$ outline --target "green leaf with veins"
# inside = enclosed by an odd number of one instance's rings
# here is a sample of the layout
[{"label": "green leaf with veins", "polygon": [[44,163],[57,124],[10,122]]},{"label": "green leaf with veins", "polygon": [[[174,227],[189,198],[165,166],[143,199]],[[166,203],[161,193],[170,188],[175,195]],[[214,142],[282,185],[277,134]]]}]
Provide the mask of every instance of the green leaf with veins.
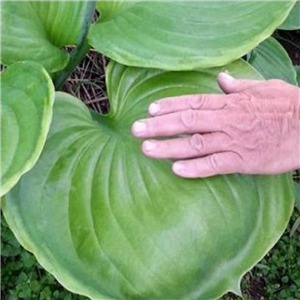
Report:
[{"label": "green leaf with veins", "polygon": [[52,117],[52,108],[54,100],[54,88],[51,79],[45,70],[40,65],[30,62],[17,63],[7,68],[1,75],[1,196],[10,190],[17,182],[24,173],[31,169],[37,160],[44,146]]},{"label": "green leaf with veins", "polygon": [[279,29],[286,30],[295,30],[300,29],[300,1],[296,1],[296,3],[293,9],[290,13],[287,18],[282,25],[279,26]]},{"label": "green leaf with veins", "polygon": [[270,37],[253,50],[251,54],[250,58],[248,62],[255,68],[263,75],[265,79],[281,79],[294,85],[297,85],[297,75],[295,69],[289,56],[285,50],[275,38]]},{"label": "green leaf with veins", "polygon": [[241,57],[271,35],[278,25],[282,23],[294,5],[295,1],[97,1],[97,7],[100,13],[99,23],[90,28],[89,39],[90,43],[95,49],[116,61],[131,66],[150,67],[171,70],[186,70],[219,66],[223,65]]},{"label": "green leaf with veins", "polygon": [[69,58],[69,54],[60,48],[69,45],[73,45],[77,42],[84,20],[86,9],[88,3],[84,1],[3,1],[1,4],[1,64],[8,65],[18,61],[29,60],[37,62],[44,66],[50,72],[54,72],[62,69],[67,65]]},{"label": "green leaf with veins", "polygon": [[[239,285],[242,275],[259,261],[277,241],[285,229],[294,205],[294,188],[290,174],[274,176],[247,176],[238,174],[202,179],[185,179],[175,176],[171,170],[171,161],[146,158],[140,151],[141,141],[132,136],[130,129],[134,120],[147,117],[147,107],[152,101],[165,97],[186,94],[221,92],[216,82],[216,76],[221,69],[199,71],[175,72],[127,67],[111,62],[107,70],[107,87],[112,109],[106,117],[92,112],[80,101],[64,93],[57,93],[54,109],[54,117],[45,148],[37,164],[5,198],[3,210],[10,227],[22,245],[35,254],[40,263],[71,291],[96,299],[216,299],[229,290],[239,293]],[[236,77],[260,79],[260,75],[244,61],[240,60],[222,68]]]}]

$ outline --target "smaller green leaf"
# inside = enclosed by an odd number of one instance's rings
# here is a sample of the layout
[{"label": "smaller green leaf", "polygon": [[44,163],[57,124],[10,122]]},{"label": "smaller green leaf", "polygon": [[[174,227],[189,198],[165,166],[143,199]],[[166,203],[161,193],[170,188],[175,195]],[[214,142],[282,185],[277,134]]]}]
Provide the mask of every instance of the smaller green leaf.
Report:
[{"label": "smaller green leaf", "polygon": [[271,37],[266,40],[260,44],[252,51],[249,63],[254,67],[262,74],[265,79],[281,79],[286,81],[292,84],[297,85],[297,77],[295,69],[289,56],[285,50],[276,39]]},{"label": "smaller green leaf", "polygon": [[300,1],[297,1],[293,9],[287,18],[284,22],[279,28],[279,29],[286,30],[295,30],[300,29]]},{"label": "smaller green leaf", "polygon": [[293,237],[297,230],[300,230],[300,218],[299,216],[293,225],[290,233],[290,237]]},{"label": "smaller green leaf", "polygon": [[40,65],[30,62],[21,62],[8,67],[1,75],[1,139],[1,196],[8,192],[17,182],[22,175],[33,167],[39,156],[45,143],[46,138],[50,125],[52,117],[52,108],[54,100],[54,88],[50,77],[44,69]]},{"label": "smaller green leaf", "polygon": [[298,85],[300,88],[300,66],[295,66],[296,73],[297,75],[297,79]]},{"label": "smaller green leaf", "polygon": [[48,71],[53,73],[62,69],[66,66],[69,60],[69,54],[61,49],[62,47],[75,44],[80,34],[82,26],[85,22],[85,14],[88,3],[87,1],[3,1],[1,4],[1,63],[7,66],[19,61],[31,60],[39,63],[45,67]]},{"label": "smaller green leaf", "polygon": [[273,33],[288,15],[294,5],[295,1],[98,1],[97,6],[100,16],[98,23],[91,27],[88,37],[90,44],[98,51],[116,61],[125,65],[172,70],[188,70],[200,68],[208,68],[225,65],[244,55]]},{"label": "smaller green leaf", "polygon": [[297,208],[299,211],[300,213],[300,184],[299,182],[295,182],[295,190],[296,202],[295,204]]}]

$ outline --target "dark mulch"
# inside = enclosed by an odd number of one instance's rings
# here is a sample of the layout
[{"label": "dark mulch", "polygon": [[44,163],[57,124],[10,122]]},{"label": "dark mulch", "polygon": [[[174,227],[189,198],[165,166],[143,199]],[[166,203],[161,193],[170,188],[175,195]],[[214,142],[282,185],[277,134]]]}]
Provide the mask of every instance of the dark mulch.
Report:
[{"label": "dark mulch", "polygon": [[247,287],[245,291],[245,295],[247,295],[249,299],[254,300],[262,300],[266,299],[265,284],[263,278],[259,277],[253,277],[249,275],[251,274],[247,274],[244,279],[247,283]]},{"label": "dark mulch", "polygon": [[275,33],[275,38],[279,41],[288,53],[293,62],[294,65],[300,65],[300,30],[287,31],[279,30]]},{"label": "dark mulch", "polygon": [[62,90],[82,100],[88,107],[97,112],[101,114],[106,114],[109,109],[109,105],[107,97],[105,81],[105,73],[106,67],[108,63],[108,59],[104,56],[91,49],[88,53],[85,58],[76,68],[64,85]]}]

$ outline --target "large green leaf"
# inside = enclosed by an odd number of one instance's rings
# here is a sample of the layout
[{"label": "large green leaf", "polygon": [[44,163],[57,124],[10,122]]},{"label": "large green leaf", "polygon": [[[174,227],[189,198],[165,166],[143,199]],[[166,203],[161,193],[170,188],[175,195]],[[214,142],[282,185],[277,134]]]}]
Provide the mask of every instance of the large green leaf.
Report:
[{"label": "large green leaf", "polygon": [[293,30],[300,29],[300,1],[298,0],[293,9],[290,13],[286,20],[284,22],[279,28],[279,29],[286,30]]},{"label": "large green leaf", "polygon": [[1,75],[1,196],[11,189],[17,182],[22,175],[33,167],[39,156],[45,143],[52,116],[52,108],[54,100],[54,90],[51,79],[45,70],[39,64],[28,62],[21,62],[8,67]]},{"label": "large green leaf", "polygon": [[[103,299],[215,299],[230,289],[238,293],[241,276],[266,254],[284,231],[294,205],[294,190],[290,174],[278,176],[250,176],[234,175],[190,180],[177,177],[171,172],[171,161],[149,159],[141,154],[140,147],[141,141],[132,137],[130,128],[133,121],[146,116],[149,103],[162,97],[182,94],[220,91],[216,83],[217,70],[181,72],[168,72],[160,70],[131,68],[111,63],[107,73],[108,91],[112,109],[109,115],[105,117],[92,113],[78,100],[64,93],[57,93],[54,110],[54,118],[45,148],[38,163],[5,198],[3,208],[6,219],[22,245],[35,254],[42,265],[70,290],[98,300]],[[242,60],[225,67],[236,77],[260,78],[256,72]]]},{"label": "large green leaf", "polygon": [[80,34],[81,29],[83,25],[87,5],[87,1],[3,1],[1,4],[1,63],[7,65],[11,64],[18,61],[28,60],[35,61],[41,64],[50,72],[54,72],[64,68],[68,62],[69,58],[69,54],[61,49],[63,46],[75,44]]},{"label": "large green leaf", "polygon": [[295,69],[289,56],[285,50],[280,44],[279,42],[272,37],[270,37],[262,43],[251,52],[251,56],[248,62],[253,66],[267,79],[281,79],[286,81],[292,84],[297,85],[297,75]]},{"label": "large green leaf", "polygon": [[150,1],[99,1],[97,5],[100,15],[99,23],[91,28],[89,35],[90,44],[105,55],[123,64],[132,66],[151,67],[172,70],[186,70],[198,68],[213,67],[223,65],[240,57],[248,52],[271,34],[278,25],[282,23],[294,5],[295,1]]}]

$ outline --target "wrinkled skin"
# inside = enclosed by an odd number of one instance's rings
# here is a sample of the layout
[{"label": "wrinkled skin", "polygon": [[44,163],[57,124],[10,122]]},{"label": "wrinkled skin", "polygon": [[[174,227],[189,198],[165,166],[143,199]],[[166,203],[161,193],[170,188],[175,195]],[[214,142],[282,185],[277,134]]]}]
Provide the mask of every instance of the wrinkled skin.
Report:
[{"label": "wrinkled skin", "polygon": [[[150,118],[136,121],[131,130],[136,137],[146,139],[142,145],[142,151],[149,157],[175,160],[173,167],[174,173],[181,177],[192,178],[213,176],[219,174],[239,173],[254,174],[277,174],[291,171],[300,167],[300,89],[280,80],[259,81],[235,79],[225,73],[219,73],[218,82],[225,94],[212,94],[190,95],[163,99],[152,103],[149,107]],[[170,137],[159,141],[157,137]]]}]

